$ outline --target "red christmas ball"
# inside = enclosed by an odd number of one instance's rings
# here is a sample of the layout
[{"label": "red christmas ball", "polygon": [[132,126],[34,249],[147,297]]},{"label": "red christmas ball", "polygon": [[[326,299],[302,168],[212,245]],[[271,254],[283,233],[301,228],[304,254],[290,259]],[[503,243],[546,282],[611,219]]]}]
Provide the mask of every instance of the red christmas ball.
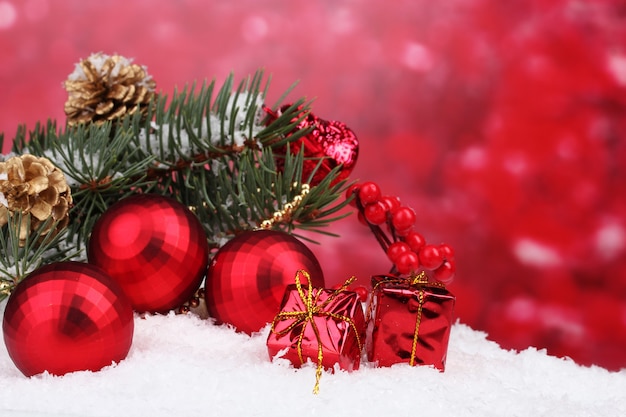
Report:
[{"label": "red christmas ball", "polygon": [[245,232],[235,237],[219,250],[211,261],[206,278],[205,299],[209,314],[219,322],[231,324],[239,331],[249,333],[258,331],[274,318],[279,311],[286,285],[294,283],[296,272],[301,269],[305,270],[310,274],[314,287],[324,287],[324,279],[320,265],[310,249],[296,238],[286,233],[266,230]]},{"label": "red christmas ball", "polygon": [[28,377],[47,371],[56,376],[75,371],[88,370],[95,371],[126,358],[131,346],[134,329],[132,306],[119,285],[100,269],[92,265],[76,262],[61,262],[44,266],[33,272],[17,286],[7,302],[3,322],[4,341],[9,355],[19,370]]},{"label": "red christmas ball", "polygon": [[152,194],[141,194],[126,198],[112,205],[98,220],[93,228],[88,247],[88,256],[89,262],[100,267],[119,283],[129,298],[135,310],[143,312],[165,312],[179,306],[191,298],[200,285],[205,275],[208,262],[208,243],[203,227],[195,215],[182,204],[170,198]]},{"label": "red christmas ball", "polygon": [[[314,186],[324,180],[331,170],[340,165],[341,167],[335,183],[347,178],[352,171],[358,158],[359,142],[354,132],[343,123],[338,121],[327,121],[310,113],[295,127],[294,131],[311,128],[308,134],[290,143],[289,147],[291,154],[296,155],[303,149],[305,159],[303,168],[302,181],[306,182],[315,170],[310,184]],[[277,156],[276,161],[277,169],[282,172],[284,156],[288,150],[286,145],[273,150]],[[271,122],[281,115],[283,110],[291,105],[285,105],[276,112],[266,109],[270,117]],[[325,158],[320,164],[320,158]]]}]

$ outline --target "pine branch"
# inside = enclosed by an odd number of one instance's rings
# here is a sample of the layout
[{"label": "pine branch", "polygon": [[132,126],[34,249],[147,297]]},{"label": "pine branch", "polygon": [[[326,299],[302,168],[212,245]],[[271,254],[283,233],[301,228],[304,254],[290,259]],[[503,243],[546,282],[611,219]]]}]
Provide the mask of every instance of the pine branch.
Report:
[{"label": "pine branch", "polygon": [[[64,244],[65,232],[56,233],[56,227],[51,218],[41,224],[36,229],[31,231],[30,216],[18,213],[8,217],[8,223],[0,228],[0,301],[7,297],[13,288],[17,284],[31,272],[40,266],[53,262],[71,259],[77,255],[75,247]],[[21,241],[20,236],[23,228],[30,231],[25,240]]]},{"label": "pine branch", "polygon": [[[254,229],[283,209],[302,192],[304,153],[293,155],[288,151],[278,171],[272,150],[298,140],[308,133],[307,129],[297,130],[298,124],[307,116],[311,103],[301,98],[287,108],[281,108],[280,116],[269,118],[263,100],[270,85],[260,71],[238,84],[236,89],[232,73],[218,89],[214,81],[190,86],[174,92],[169,102],[166,96],[155,96],[145,114],[137,113],[104,123],[58,128],[53,120],[44,126],[38,125],[29,134],[22,126],[13,141],[13,151],[47,157],[65,173],[74,199],[74,205],[70,212],[70,224],[65,238],[67,246],[78,252],[85,244],[96,220],[110,205],[133,193],[157,193],[174,198],[192,209],[205,227],[210,242],[214,247],[243,230]],[[333,205],[341,196],[345,187],[344,181],[334,185],[338,172],[336,168],[317,186],[312,189],[289,215],[272,224],[273,228],[291,233],[298,228],[332,234],[322,229],[343,216],[336,214],[346,203]],[[288,92],[270,109],[275,112]]]}]

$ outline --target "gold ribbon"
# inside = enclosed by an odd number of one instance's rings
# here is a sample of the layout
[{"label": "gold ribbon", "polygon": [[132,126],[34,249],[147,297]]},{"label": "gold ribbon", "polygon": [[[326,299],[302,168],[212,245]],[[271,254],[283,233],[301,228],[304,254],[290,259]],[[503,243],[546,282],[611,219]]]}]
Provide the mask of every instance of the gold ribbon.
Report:
[{"label": "gold ribbon", "polygon": [[[362,350],[361,342],[358,331],[354,322],[350,317],[324,310],[325,308],[356,279],[354,276],[347,280],[341,287],[336,290],[324,301],[320,303],[319,298],[322,292],[317,290],[314,297],[314,293],[309,273],[303,270],[298,270],[295,277],[295,282],[297,291],[305,307],[304,311],[282,311],[277,314],[274,319],[271,326],[271,331],[279,336],[283,336],[289,333],[296,327],[302,324],[302,329],[298,338],[297,345],[298,356],[302,364],[306,363],[302,354],[302,341],[304,337],[306,326],[310,323],[316,337],[318,343],[316,381],[313,391],[314,395],[319,393],[319,385],[323,369],[323,348],[319,331],[314,319],[315,316],[323,316],[347,322],[354,331],[356,336],[359,352]],[[278,321],[294,320],[287,328],[276,332],[275,327]],[[308,290],[306,294],[302,287],[301,276],[304,276],[308,281]]]},{"label": "gold ribbon", "polygon": [[417,294],[418,308],[415,327],[413,335],[413,339],[409,365],[414,366],[419,337],[419,332],[422,316],[423,305],[425,301],[425,288],[441,288],[445,289],[445,284],[438,282],[429,282],[426,272],[422,271],[419,274],[405,278],[397,277],[391,277],[388,279],[383,279],[377,282],[372,289],[372,299],[368,305],[366,321],[368,322],[371,318],[373,306],[373,295],[376,289],[383,284],[404,284],[410,286],[422,286]]},{"label": "gold ribbon", "polygon": [[418,309],[415,327],[411,353],[409,364],[411,366],[415,366],[415,358],[419,336],[419,329],[421,322],[422,312],[424,301],[424,296],[425,290],[421,289],[418,294]]}]

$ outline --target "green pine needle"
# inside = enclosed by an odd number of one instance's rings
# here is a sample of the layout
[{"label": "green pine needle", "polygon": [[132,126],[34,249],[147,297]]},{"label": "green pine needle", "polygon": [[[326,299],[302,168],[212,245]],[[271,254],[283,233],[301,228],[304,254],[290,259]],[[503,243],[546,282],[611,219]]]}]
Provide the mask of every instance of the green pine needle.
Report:
[{"label": "green pine needle", "polygon": [[[282,103],[295,84],[270,108],[273,113],[280,109],[280,116],[271,118],[264,104],[270,81],[259,71],[236,84],[232,73],[219,87],[214,81],[191,85],[173,93],[171,98],[161,95],[154,97],[146,116],[139,113],[125,116],[112,122],[58,128],[56,122],[50,120],[44,125],[38,124],[28,134],[25,127],[19,127],[12,143],[13,153],[30,153],[48,158],[63,171],[72,190],[74,204],[70,211],[70,224],[65,233],[44,239],[45,244],[17,247],[14,229],[8,224],[1,231],[3,257],[0,261],[0,280],[17,281],[38,262],[69,257],[81,257],[95,222],[112,204],[133,193],[156,193],[174,198],[187,206],[197,215],[204,227],[210,244],[215,247],[242,230],[252,230],[281,210],[302,192],[302,176],[305,159],[303,152],[293,155],[289,150],[289,143],[302,139],[311,129],[297,129],[298,124],[307,117],[312,102],[302,98],[285,107]],[[340,170],[338,166],[317,186],[312,188],[284,221],[272,223],[274,229],[294,233],[299,229],[335,236],[328,229],[331,223],[346,216],[339,211],[347,204],[342,198],[346,186],[345,181],[335,182]],[[288,150],[281,162],[282,169],[278,171],[273,150],[286,145]],[[0,145],[5,138],[0,133]]]}]

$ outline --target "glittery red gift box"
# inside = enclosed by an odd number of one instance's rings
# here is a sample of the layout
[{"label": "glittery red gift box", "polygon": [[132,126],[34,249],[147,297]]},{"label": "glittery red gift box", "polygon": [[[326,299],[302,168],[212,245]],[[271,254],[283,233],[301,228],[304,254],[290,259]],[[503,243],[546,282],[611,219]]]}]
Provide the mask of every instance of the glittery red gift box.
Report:
[{"label": "glittery red gift box", "polygon": [[368,310],[368,316],[366,350],[369,361],[374,362],[379,366],[390,366],[397,363],[408,363],[412,365],[432,365],[440,370],[444,371],[450,332],[454,313],[455,297],[444,286],[431,283],[411,283],[411,279],[405,279],[389,276],[379,275],[372,278],[372,293]]},{"label": "glittery red gift box", "polygon": [[[279,314],[267,339],[267,347],[270,359],[287,347],[287,352],[282,356],[298,367],[309,359],[314,363],[318,363],[320,346],[321,348],[321,364],[324,368],[332,370],[336,363],[342,369],[350,371],[359,369],[362,344],[365,338],[365,318],[361,302],[357,294],[351,291],[337,291],[315,288],[311,289],[311,302],[308,307],[309,288],[299,288],[294,284],[289,284],[286,289]],[[309,317],[307,310],[313,311]]]}]

